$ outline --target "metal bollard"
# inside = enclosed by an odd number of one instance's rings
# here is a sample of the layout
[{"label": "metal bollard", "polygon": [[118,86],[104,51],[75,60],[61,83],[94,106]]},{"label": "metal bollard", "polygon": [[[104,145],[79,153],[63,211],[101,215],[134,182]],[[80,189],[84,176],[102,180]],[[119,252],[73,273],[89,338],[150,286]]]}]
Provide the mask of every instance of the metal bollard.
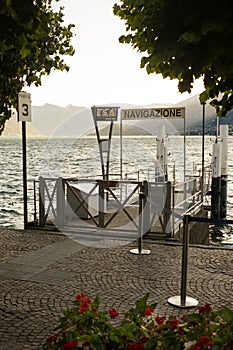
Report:
[{"label": "metal bollard", "polygon": [[198,304],[198,300],[195,299],[190,297],[186,296],[187,274],[188,253],[189,235],[189,227],[188,227],[190,220],[190,215],[184,215],[183,220],[183,236],[182,257],[182,262],[181,283],[181,295],[174,296],[169,298],[168,301],[169,304],[182,308],[187,308],[196,307]]},{"label": "metal bollard", "polygon": [[139,195],[139,218],[138,231],[139,235],[138,240],[138,248],[132,249],[131,248],[130,253],[135,254],[144,255],[148,255],[150,254],[150,250],[143,249],[142,245],[143,243],[143,211],[144,207],[143,203],[145,198],[145,194],[144,192],[140,192]]}]

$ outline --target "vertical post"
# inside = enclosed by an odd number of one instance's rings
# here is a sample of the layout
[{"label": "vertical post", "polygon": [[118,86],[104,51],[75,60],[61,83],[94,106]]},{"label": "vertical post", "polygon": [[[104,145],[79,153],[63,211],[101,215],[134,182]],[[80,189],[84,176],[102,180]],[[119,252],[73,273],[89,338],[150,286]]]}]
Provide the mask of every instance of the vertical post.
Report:
[{"label": "vertical post", "polygon": [[[186,119],[184,114],[184,180],[183,180],[185,184],[186,180]],[[186,200],[186,191],[184,191],[185,197],[184,199]]]},{"label": "vertical post", "polygon": [[162,126],[159,126],[157,134],[157,159],[160,165],[163,170],[163,176],[160,175],[158,179],[158,181],[164,182],[164,178],[166,182],[167,180],[167,148],[165,145],[165,125],[160,125]]},{"label": "vertical post", "polygon": [[170,237],[171,235],[170,219],[171,215],[171,183],[169,180],[166,184],[166,191],[165,195],[166,197],[164,209],[163,213],[164,223],[165,230],[166,236]]},{"label": "vertical post", "polygon": [[143,211],[143,204],[144,194],[145,193],[141,192],[139,194],[139,218],[138,231],[139,235],[138,240],[138,253],[141,254],[142,250],[142,238],[143,234],[142,229],[143,217],[142,219]]},{"label": "vertical post", "polygon": [[221,181],[220,202],[220,216],[221,218],[225,218],[227,214],[227,185],[228,169],[227,171],[228,163],[228,125],[226,124],[224,125],[220,125],[220,138],[222,143],[222,147],[221,168]]},{"label": "vertical post", "polygon": [[143,181],[143,189],[144,193],[143,204],[143,234],[144,234],[150,231],[150,203],[148,200],[149,188],[148,181]]},{"label": "vertical post", "polygon": [[23,167],[23,192],[24,210],[24,229],[27,229],[28,225],[28,217],[27,198],[27,169],[26,150],[26,122],[24,121],[22,121],[22,149]]},{"label": "vertical post", "polygon": [[37,218],[37,203],[36,188],[36,182],[34,179],[33,185],[34,183],[33,187],[34,197],[34,224],[35,226],[38,225]]},{"label": "vertical post", "polygon": [[181,282],[181,306],[185,306],[186,298],[187,275],[188,252],[189,234],[189,215],[184,215],[183,222],[183,234],[182,259],[182,263]]},{"label": "vertical post", "polygon": [[100,180],[99,182],[98,180],[99,188],[99,227],[104,228],[104,181]]},{"label": "vertical post", "polygon": [[[123,154],[123,146],[122,142],[123,140],[123,134],[122,119],[120,114],[120,180],[124,179],[123,178],[123,158],[122,160]],[[121,203],[122,201],[123,193],[122,195],[123,185],[121,181],[120,186],[120,199]]]},{"label": "vertical post", "polygon": [[139,217],[138,228],[138,248],[134,249],[131,249],[130,252],[131,253],[133,254],[146,255],[150,254],[150,250],[143,249],[142,245],[143,241],[143,233],[144,235],[143,229],[144,231],[143,223],[144,219],[143,219],[145,203],[144,201],[145,199],[144,187],[142,185],[142,189],[139,193],[139,212],[138,219]]},{"label": "vertical post", "polygon": [[56,184],[57,186],[57,219],[56,217],[57,226],[59,229],[63,227],[64,225],[65,204],[65,188],[63,180],[61,177],[59,177]]},{"label": "vertical post", "polygon": [[183,218],[183,234],[182,255],[182,261],[181,282],[181,294],[177,296],[171,297],[168,299],[168,303],[172,304],[171,305],[179,307],[184,308],[196,307],[198,305],[198,301],[196,299],[189,297],[186,294],[187,280],[187,273],[188,255],[189,233],[189,229],[190,215],[185,214]]},{"label": "vertical post", "polygon": [[171,186],[171,200],[172,204],[171,202],[172,216],[172,224],[171,237],[174,237],[175,233],[175,218],[174,214],[175,210],[175,181]]},{"label": "vertical post", "polygon": [[39,177],[39,226],[42,227],[44,226],[45,222],[45,190],[44,179],[41,177]]},{"label": "vertical post", "polygon": [[217,138],[216,141],[213,145],[212,166],[212,174],[211,195],[211,214],[213,218],[218,219],[220,218],[220,202],[221,182],[221,144],[217,142]]},{"label": "vertical post", "polygon": [[184,185],[183,198],[183,209],[185,213],[187,209],[187,204],[186,200],[187,196],[187,191],[186,174],[186,119],[184,114],[184,162],[183,177],[184,177],[183,181]]},{"label": "vertical post", "polygon": [[26,151],[26,122],[30,122],[31,120],[31,95],[22,91],[18,93],[18,122],[22,121],[22,143],[23,171],[23,190],[24,212],[24,228],[25,230],[28,226],[28,220],[27,199],[27,172]]},{"label": "vertical post", "polygon": [[105,180],[109,180],[109,174],[110,158],[111,143],[112,135],[113,125],[113,121],[111,121],[109,130],[108,143],[107,155],[106,168]]},{"label": "vertical post", "polygon": [[123,135],[122,120],[120,116],[120,177],[121,181],[123,177],[122,178],[123,170],[123,162],[122,158],[123,152],[123,147],[122,143],[123,139]]},{"label": "vertical post", "polygon": [[203,102],[202,103],[203,108],[202,113],[202,117],[203,115],[202,122],[202,172],[201,189],[201,200],[203,203],[204,195],[204,188],[205,170],[205,104],[207,103]]}]

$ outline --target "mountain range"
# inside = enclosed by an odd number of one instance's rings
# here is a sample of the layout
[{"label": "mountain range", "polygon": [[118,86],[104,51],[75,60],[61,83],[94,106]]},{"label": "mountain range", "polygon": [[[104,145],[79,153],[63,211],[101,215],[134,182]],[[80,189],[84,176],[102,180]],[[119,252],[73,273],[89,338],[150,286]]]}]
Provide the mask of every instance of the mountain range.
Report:
[{"label": "mountain range", "polygon": [[[78,137],[82,135],[95,132],[91,109],[84,107],[69,105],[66,107],[62,107],[50,104],[46,104],[42,106],[32,106],[32,122],[27,123],[27,135],[30,137],[38,137],[43,136],[47,137],[51,136],[58,137],[63,136]],[[115,106],[127,109],[137,108],[180,107],[185,107],[185,121],[187,130],[194,125],[202,123],[203,113],[203,108],[199,101],[198,94],[177,104],[158,104],[154,103],[146,106],[139,106],[116,103]],[[161,123],[161,119],[155,119],[151,120],[146,120],[123,122],[123,129],[126,134],[134,134],[153,133],[155,128]],[[16,118],[12,117],[6,124],[3,136],[21,136],[21,130],[20,123],[17,123]],[[207,103],[205,107],[205,117],[207,121],[216,117],[215,110]],[[169,120],[168,124],[173,128],[175,127],[179,132],[183,130],[183,120]]]}]

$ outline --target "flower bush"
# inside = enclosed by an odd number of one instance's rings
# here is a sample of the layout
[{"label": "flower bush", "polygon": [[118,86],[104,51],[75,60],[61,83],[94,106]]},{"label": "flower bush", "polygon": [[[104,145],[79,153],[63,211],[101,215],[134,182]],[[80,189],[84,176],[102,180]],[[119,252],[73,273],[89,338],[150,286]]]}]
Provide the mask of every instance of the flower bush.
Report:
[{"label": "flower bush", "polygon": [[61,349],[67,350],[82,349],[89,350],[93,349],[98,350],[110,350],[115,349],[140,350],[144,349],[149,350],[178,350],[182,349],[189,350],[233,350],[233,313],[229,308],[225,307],[218,311],[213,311],[210,304],[198,307],[194,313],[187,314],[179,318],[175,316],[164,317],[158,316],[154,316],[154,312],[156,305],[148,305],[148,294],[136,302],[134,307],[125,312],[124,316],[116,323],[112,320],[118,318],[118,313],[116,309],[112,307],[108,312],[99,310],[99,301],[98,297],[92,302],[85,294],[81,293],[75,297],[72,308],[65,311],[59,325],[56,329],[54,334],[49,337],[44,345],[43,349]]}]

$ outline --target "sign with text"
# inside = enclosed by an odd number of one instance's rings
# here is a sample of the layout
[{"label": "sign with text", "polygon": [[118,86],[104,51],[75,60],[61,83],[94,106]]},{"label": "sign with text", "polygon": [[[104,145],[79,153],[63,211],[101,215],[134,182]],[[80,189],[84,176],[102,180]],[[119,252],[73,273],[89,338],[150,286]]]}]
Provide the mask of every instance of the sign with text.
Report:
[{"label": "sign with text", "polygon": [[121,119],[124,120],[147,119],[166,118],[171,119],[180,118],[184,118],[185,116],[185,108],[183,107],[166,107],[164,108],[157,108],[137,109],[122,109],[121,112]]},{"label": "sign with text", "polygon": [[22,121],[23,122],[31,122],[31,97],[30,93],[22,92],[21,91],[18,95],[18,122]]},{"label": "sign with text", "polygon": [[92,106],[92,112],[94,117],[96,121],[117,121],[117,119],[118,111],[119,107],[98,107],[94,106],[93,108]]}]

